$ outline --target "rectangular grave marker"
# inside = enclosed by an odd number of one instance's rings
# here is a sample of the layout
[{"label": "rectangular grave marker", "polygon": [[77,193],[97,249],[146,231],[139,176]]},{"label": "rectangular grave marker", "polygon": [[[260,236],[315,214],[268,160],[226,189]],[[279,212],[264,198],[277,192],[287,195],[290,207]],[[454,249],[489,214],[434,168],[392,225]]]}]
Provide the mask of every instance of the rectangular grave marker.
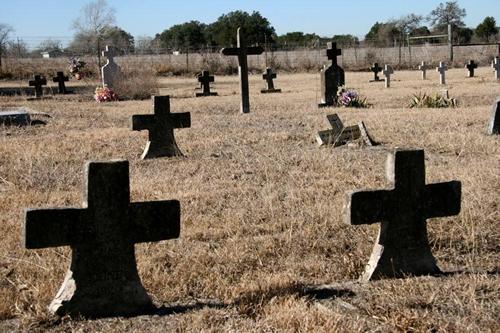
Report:
[{"label": "rectangular grave marker", "polygon": [[491,114],[490,122],[488,128],[488,134],[492,135],[496,134],[496,135],[500,134],[500,96],[498,96],[495,102],[492,107]]}]

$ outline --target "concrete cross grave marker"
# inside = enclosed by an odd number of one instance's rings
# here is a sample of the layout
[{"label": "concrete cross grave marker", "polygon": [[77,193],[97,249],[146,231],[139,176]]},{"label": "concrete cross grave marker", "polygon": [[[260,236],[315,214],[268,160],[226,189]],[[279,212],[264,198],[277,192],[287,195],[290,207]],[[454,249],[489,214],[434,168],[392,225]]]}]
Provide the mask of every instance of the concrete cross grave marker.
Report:
[{"label": "concrete cross grave marker", "polygon": [[383,74],[385,78],[385,88],[390,88],[391,80],[391,76],[394,72],[393,68],[389,65],[385,65],[385,67],[383,71]]},{"label": "concrete cross grave marker", "polygon": [[59,71],[55,77],[53,77],[53,82],[57,82],[58,84],[58,93],[61,94],[67,94],[66,85],[65,87],[65,82],[69,81],[69,80],[68,76],[65,76],[63,72]]},{"label": "concrete cross grave marker", "polygon": [[316,137],[316,140],[320,146],[323,145],[332,145],[336,147],[343,145],[349,142],[361,139],[365,145],[371,146],[377,144],[369,135],[363,122],[360,122],[356,125],[345,127],[340,119],[337,114],[326,115],[328,120],[332,128],[329,130],[319,131]]},{"label": "concrete cross grave marker", "polygon": [[474,77],[474,73],[475,69],[479,66],[473,61],[475,60],[471,60],[465,65],[465,69],[466,67],[468,71],[468,77]]},{"label": "concrete cross grave marker", "polygon": [[153,96],[152,99],[153,100],[154,114],[140,115],[133,115],[131,118],[131,129],[135,131],[149,130],[149,138],[141,158],[144,159],[163,157],[182,156],[182,153],[178,147],[175,140],[174,133],[174,128],[189,128],[191,124],[190,112],[180,113],[170,113],[170,105],[169,96]]},{"label": "concrete cross grave marker", "polygon": [[48,308],[53,314],[90,317],[129,316],[150,313],[156,309],[142,284],[137,271],[134,244],[144,242],[155,242],[179,237],[180,229],[180,204],[178,200],[130,203],[129,172],[129,161],[89,162],[85,168],[85,184],[83,208],[66,208],[28,209],[25,214],[24,231],[25,248],[34,249],[62,246],[70,246],[72,251],[71,264],[60,290]]},{"label": "concrete cross grave marker", "polygon": [[378,63],[374,63],[372,67],[370,67],[370,69],[374,74],[374,79],[369,81],[372,82],[377,82],[382,81],[377,74],[383,70],[382,66],[381,68]]},{"label": "concrete cross grave marker", "polygon": [[211,76],[207,70],[203,70],[202,73],[197,76],[198,81],[200,84],[202,91],[201,93],[195,93],[196,98],[197,97],[208,96],[216,96],[219,95],[215,92],[211,92],[210,89],[210,83],[215,81],[214,80],[214,76]]},{"label": "concrete cross grave marker", "polygon": [[492,135],[496,134],[500,134],[500,96],[498,96],[495,103],[493,104],[491,113],[491,117],[488,129],[488,134]]},{"label": "concrete cross grave marker", "polygon": [[240,113],[249,113],[250,111],[249,93],[248,72],[248,68],[247,55],[258,55],[263,53],[264,49],[260,46],[254,47],[247,47],[245,42],[240,32],[241,28],[237,28],[237,48],[223,48],[221,51],[222,54],[226,56],[238,56],[238,68],[240,84],[241,101],[240,108]]},{"label": "concrete cross grave marker", "polygon": [[113,47],[106,45],[105,50],[106,51],[102,51],[102,55],[107,58],[107,63],[101,68],[102,80],[103,87],[114,88],[115,84],[121,76],[121,71],[120,67],[116,64],[114,60],[115,52]]},{"label": "concrete cross grave marker", "polygon": [[440,83],[441,85],[445,85],[446,84],[445,73],[446,72],[448,68],[447,69],[446,63],[442,62],[440,62],[438,68],[437,66],[436,71],[440,73]]},{"label": "concrete cross grave marker", "polygon": [[427,65],[425,61],[422,61],[418,68],[422,73],[422,80],[426,80],[426,71],[429,67]]},{"label": "concrete cross grave marker", "polygon": [[321,101],[318,105],[318,107],[322,107],[335,106],[337,99],[337,93],[339,88],[345,84],[345,75],[344,71],[337,63],[337,56],[341,56],[341,49],[337,49],[336,42],[328,42],[326,52],[327,58],[333,62],[329,67],[324,66],[320,73],[321,77]]},{"label": "concrete cross grave marker", "polygon": [[496,80],[500,80],[500,58],[496,56],[492,62],[492,67],[494,71],[494,76]]},{"label": "concrete cross grave marker", "polygon": [[265,80],[267,84],[267,88],[261,90],[261,93],[281,93],[281,89],[276,89],[274,86],[273,78],[274,80],[277,76],[277,74],[273,72],[272,68],[268,67],[267,67],[265,72],[262,76],[264,80]]},{"label": "concrete cross grave marker", "polygon": [[47,82],[45,78],[40,76],[41,75],[34,75],[32,80],[29,81],[29,86],[31,86],[35,88],[35,98],[41,98],[43,94],[42,86],[47,84]]},{"label": "concrete cross grave marker", "polygon": [[360,280],[367,281],[374,279],[403,277],[409,275],[418,275],[437,274],[441,273],[432,254],[427,235],[426,219],[456,215],[460,212],[461,202],[461,182],[453,181],[441,183],[425,184],[425,163],[423,150],[398,150],[388,155],[386,166],[387,178],[394,188],[385,190],[361,190],[348,193],[347,203],[344,207],[345,220],[348,224],[355,225],[369,224],[381,222],[378,236],[369,261]]}]

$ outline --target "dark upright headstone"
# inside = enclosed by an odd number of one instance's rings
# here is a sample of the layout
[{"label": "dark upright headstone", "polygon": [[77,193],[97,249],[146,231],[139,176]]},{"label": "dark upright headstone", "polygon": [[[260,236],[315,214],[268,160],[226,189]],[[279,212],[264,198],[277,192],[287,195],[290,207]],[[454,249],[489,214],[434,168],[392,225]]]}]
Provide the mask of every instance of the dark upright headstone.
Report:
[{"label": "dark upright headstone", "polygon": [[465,65],[465,69],[466,67],[468,71],[468,77],[474,77],[474,73],[475,69],[479,66],[473,61],[475,60],[471,60]]},{"label": "dark upright headstone", "polygon": [[282,89],[276,89],[274,86],[273,78],[274,80],[277,76],[277,74],[273,72],[272,68],[268,67],[267,67],[265,72],[262,77],[266,81],[267,85],[267,88],[261,90],[261,93],[280,93]]},{"label": "dark upright headstone", "polygon": [[57,82],[58,84],[58,93],[61,94],[67,94],[67,91],[65,86],[65,82],[69,81],[69,77],[68,76],[64,76],[64,73],[60,71],[58,71],[56,77],[53,77],[53,82]]},{"label": "dark upright headstone", "polygon": [[239,65],[238,67],[239,73],[240,84],[241,100],[240,109],[241,113],[250,113],[249,93],[248,74],[248,70],[247,55],[258,55],[263,53],[264,49],[260,46],[254,47],[247,47],[245,42],[242,37],[240,33],[240,27],[237,30],[237,48],[223,48],[221,51],[222,54],[228,56],[237,56]]},{"label": "dark upright headstone", "polygon": [[140,115],[133,115],[131,118],[131,129],[135,131],[148,130],[149,134],[149,140],[146,145],[144,152],[141,157],[143,159],[162,157],[183,156],[176,143],[173,130],[176,128],[187,128],[191,126],[190,112],[180,113],[170,113],[170,107],[169,96],[153,96],[152,99],[153,100],[154,114]]},{"label": "dark upright headstone", "polygon": [[42,86],[47,84],[47,82],[45,78],[40,76],[41,75],[34,75],[34,79],[29,81],[29,86],[33,86],[35,89],[35,97],[37,98],[41,98],[43,94]]},{"label": "dark upright headstone", "polygon": [[496,80],[500,80],[500,59],[499,57],[495,57],[492,62],[491,66],[492,66],[494,72],[494,76]]},{"label": "dark upright headstone", "polygon": [[337,56],[341,55],[341,49],[337,49],[335,42],[328,42],[327,47],[326,54],[328,58],[333,63],[328,67],[325,66],[321,71],[321,101],[317,106],[322,107],[332,106],[336,105],[338,88],[345,84],[345,75],[344,71],[337,63]]},{"label": "dark upright headstone", "polygon": [[61,246],[70,246],[72,251],[71,264],[61,288],[49,307],[51,312],[62,316],[66,315],[90,317],[127,316],[150,313],[155,307],[142,284],[137,271],[134,244],[144,242],[154,242],[178,237],[180,232],[180,204],[178,200],[130,203],[129,172],[128,161],[114,161],[110,162],[91,162],[86,164],[84,199],[83,208],[28,209],[25,214],[24,233],[25,248],[36,249]]},{"label": "dark upright headstone", "polygon": [[197,97],[208,96],[215,96],[218,94],[215,92],[211,92],[210,89],[210,83],[215,81],[214,80],[214,76],[211,76],[207,70],[203,70],[202,73],[197,76],[198,81],[200,84],[202,91],[201,93],[195,93],[196,98]]},{"label": "dark upright headstone", "polygon": [[397,150],[388,156],[386,167],[387,173],[387,178],[394,188],[386,190],[367,190],[355,191],[348,193],[347,203],[344,207],[345,219],[348,224],[357,225],[381,222],[379,233],[369,261],[361,280],[366,281],[374,279],[401,277],[409,275],[420,275],[437,274],[441,272],[431,251],[427,235],[426,219],[431,218],[455,215],[460,212],[461,202],[461,183],[457,181],[442,183],[425,184],[425,166],[423,150]]},{"label": "dark upright headstone", "polygon": [[374,63],[372,67],[370,67],[370,69],[374,74],[374,79],[369,82],[377,82],[382,81],[377,74],[383,70],[382,66],[381,68],[378,63]]},{"label": "dark upright headstone", "polygon": [[500,134],[500,96],[498,96],[495,103],[493,104],[491,113],[491,117],[488,129],[488,134],[492,135],[495,134]]}]

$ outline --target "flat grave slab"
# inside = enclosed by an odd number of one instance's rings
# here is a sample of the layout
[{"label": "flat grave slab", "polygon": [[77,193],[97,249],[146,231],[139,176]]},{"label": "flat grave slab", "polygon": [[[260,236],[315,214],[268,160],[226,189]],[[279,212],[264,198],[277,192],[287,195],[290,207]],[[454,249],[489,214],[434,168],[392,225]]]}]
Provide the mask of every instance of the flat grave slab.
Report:
[{"label": "flat grave slab", "polygon": [[49,114],[41,112],[37,112],[27,108],[21,107],[0,107],[0,125],[9,126],[25,126],[34,125],[45,124],[45,122],[39,119],[33,119],[33,116],[40,116],[50,118]]}]

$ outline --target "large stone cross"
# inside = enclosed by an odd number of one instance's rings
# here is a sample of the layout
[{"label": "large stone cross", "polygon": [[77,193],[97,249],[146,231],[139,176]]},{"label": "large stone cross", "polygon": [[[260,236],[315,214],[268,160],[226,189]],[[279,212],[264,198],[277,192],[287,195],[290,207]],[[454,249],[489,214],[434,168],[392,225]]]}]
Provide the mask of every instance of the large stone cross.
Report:
[{"label": "large stone cross", "polygon": [[240,113],[250,113],[249,93],[248,72],[248,68],[247,55],[258,55],[263,53],[264,49],[260,46],[254,47],[247,47],[243,38],[240,33],[240,27],[237,30],[237,48],[223,48],[221,51],[222,54],[226,56],[237,56],[239,65],[238,67],[240,83],[241,102],[240,107]]},{"label": "large stone cross", "polygon": [[474,73],[475,69],[479,66],[473,61],[475,60],[470,60],[465,66],[468,70],[468,77],[474,77]]},{"label": "large stone cross", "polygon": [[393,189],[383,190],[361,190],[348,193],[348,200],[344,210],[346,222],[353,225],[371,224],[377,222],[381,222],[379,233],[369,261],[361,280],[366,281],[374,279],[397,277],[403,277],[407,275],[418,275],[437,274],[441,272],[431,251],[427,235],[426,219],[431,218],[455,215],[460,212],[461,202],[461,183],[457,181],[441,183],[425,184],[425,163],[423,150],[397,150],[388,156],[386,167],[387,178],[393,185]]},{"label": "large stone cross", "polygon": [[394,72],[393,68],[389,65],[385,65],[385,67],[383,71],[383,74],[385,78],[385,88],[390,88],[391,78],[391,76]]},{"label": "large stone cross", "polygon": [[426,71],[429,67],[427,65],[425,61],[422,61],[418,68],[422,73],[422,80],[426,80]]},{"label": "large stone cross", "polygon": [[29,81],[29,86],[33,86],[35,89],[35,97],[37,98],[41,98],[43,94],[42,86],[47,84],[47,82],[45,78],[40,75],[34,75],[32,80]]},{"label": "large stone cross", "polygon": [[69,81],[69,80],[68,76],[65,76],[63,72],[59,71],[56,76],[57,77],[53,77],[53,82],[57,82],[58,84],[58,93],[61,94],[66,94],[67,92],[65,85],[65,82]]},{"label": "large stone cross", "polygon": [[491,116],[489,125],[488,130],[488,134],[492,135],[496,134],[500,134],[500,96],[498,96],[495,102],[492,107]]},{"label": "large stone cross", "polygon": [[265,72],[262,76],[264,80],[265,80],[267,84],[267,88],[261,90],[261,93],[281,93],[281,89],[276,89],[274,86],[273,78],[274,80],[277,76],[277,74],[273,72],[272,68],[268,67],[267,67]]},{"label": "large stone cross", "polygon": [[316,137],[316,140],[320,146],[325,145],[333,145],[334,148],[345,144],[351,141],[362,139],[365,145],[370,146],[377,144],[369,135],[363,122],[362,121],[355,125],[345,127],[337,114],[327,115],[327,119],[332,129],[319,131]]},{"label": "large stone cross", "polygon": [[70,246],[72,251],[71,264],[61,288],[49,307],[51,312],[62,316],[66,315],[91,317],[128,316],[148,313],[156,309],[142,284],[137,271],[134,244],[144,242],[154,242],[178,237],[180,232],[180,204],[178,200],[130,203],[129,172],[129,161],[112,161],[110,162],[91,162],[86,164],[85,173],[84,208],[66,208],[30,209],[26,211],[24,227],[24,240],[26,248],[31,249],[64,246]]},{"label": "large stone cross", "polygon": [[440,73],[440,83],[441,85],[445,85],[446,84],[445,73],[446,72],[448,68],[447,69],[446,63],[442,62],[440,62],[438,68],[437,66],[436,71]]},{"label": "large stone cross", "polygon": [[325,107],[332,106],[336,105],[337,99],[337,93],[339,88],[345,84],[345,75],[344,71],[337,63],[337,56],[341,55],[341,49],[337,49],[335,42],[328,42],[327,45],[326,55],[329,60],[332,60],[332,64],[329,66],[324,66],[320,73],[321,79],[321,100],[317,107]]},{"label": "large stone cross", "polygon": [[500,58],[496,56],[492,62],[492,67],[494,70],[494,76],[496,80],[500,80]]},{"label": "large stone cross", "polygon": [[370,69],[374,74],[374,80],[373,78],[372,82],[376,82],[381,81],[378,75],[378,73],[382,71],[383,68],[380,67],[378,63],[374,63],[372,67],[370,67]]},{"label": "large stone cross", "polygon": [[203,70],[201,74],[199,74],[197,78],[199,83],[200,83],[202,89],[202,93],[195,93],[196,98],[197,97],[208,96],[215,96],[218,94],[215,92],[211,92],[210,89],[210,83],[215,81],[214,80],[214,76],[210,75],[209,71],[205,70]]},{"label": "large stone cross", "polygon": [[114,58],[116,54],[113,47],[106,45],[105,50],[101,52],[103,56],[107,58],[107,62],[101,69],[103,87],[113,88],[115,84],[119,79],[121,75],[121,70],[119,66],[115,63]]},{"label": "large stone cross", "polygon": [[170,105],[169,96],[153,96],[152,99],[153,100],[154,114],[140,115],[133,115],[131,118],[131,129],[135,131],[149,130],[149,139],[141,158],[145,159],[161,157],[182,156],[182,154],[176,143],[173,130],[176,128],[187,128],[191,126],[190,112],[180,113],[170,113]]}]

